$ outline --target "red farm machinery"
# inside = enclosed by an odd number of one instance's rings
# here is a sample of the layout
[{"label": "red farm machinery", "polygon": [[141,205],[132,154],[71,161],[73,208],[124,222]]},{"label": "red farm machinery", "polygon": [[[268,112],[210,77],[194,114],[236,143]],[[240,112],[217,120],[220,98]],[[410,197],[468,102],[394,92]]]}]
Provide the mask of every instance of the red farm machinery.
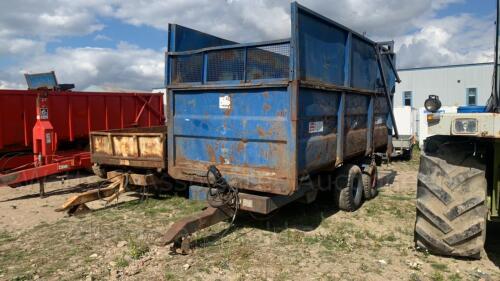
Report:
[{"label": "red farm machinery", "polygon": [[40,181],[40,195],[44,197],[44,180],[47,176],[80,169],[91,168],[89,148],[89,132],[94,131],[134,127],[147,127],[163,125],[165,121],[162,94],[147,93],[99,92],[87,92],[71,91],[73,84],[58,84],[53,72],[47,73],[26,75],[29,90],[0,90],[0,186],[7,186],[15,187],[27,182]]}]

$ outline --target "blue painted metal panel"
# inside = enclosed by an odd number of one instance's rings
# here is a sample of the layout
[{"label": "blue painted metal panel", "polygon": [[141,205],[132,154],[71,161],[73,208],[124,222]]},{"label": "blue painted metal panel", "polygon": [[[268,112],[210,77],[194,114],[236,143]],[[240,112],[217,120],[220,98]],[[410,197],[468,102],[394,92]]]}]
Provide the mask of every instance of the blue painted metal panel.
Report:
[{"label": "blue painted metal panel", "polygon": [[302,88],[299,93],[298,128],[298,168],[301,174],[309,172],[313,172],[318,168],[335,166],[337,145],[337,116],[342,93],[329,91]]},{"label": "blue painted metal panel", "polygon": [[368,113],[370,97],[366,95],[354,94],[349,94],[346,98],[345,126],[345,130],[343,139],[344,143],[344,157],[349,158],[363,153],[366,151],[367,143]]},{"label": "blue painted metal panel", "polygon": [[348,36],[348,32],[321,20],[299,9],[298,19],[298,41],[300,53],[298,58],[300,67],[299,79],[304,80],[314,80],[343,85],[345,75],[344,71],[346,48],[346,44]]},{"label": "blue painted metal panel", "polygon": [[[281,180],[283,185],[287,180],[290,168],[289,164],[291,131],[290,112],[290,97],[287,87],[283,88],[237,89],[231,90],[223,89],[195,91],[172,90],[170,97],[170,110],[172,114],[169,121],[169,141],[174,145],[169,152],[169,163],[176,167],[185,167],[180,170],[194,169],[201,173],[206,172],[209,165],[214,164],[220,168],[229,179],[234,178],[239,181],[233,183],[244,187],[249,182],[248,175],[255,175],[251,181],[264,177],[274,180]],[[171,171],[175,173],[175,168]]]},{"label": "blue painted metal panel", "polygon": [[379,71],[377,63],[375,50],[373,45],[367,42],[356,36],[354,36],[352,42],[352,57],[351,80],[351,86],[355,88],[365,89],[372,90],[376,90],[377,84],[377,79],[379,76]]},{"label": "blue painted metal panel", "polygon": [[227,45],[238,44],[235,42],[231,41],[221,38],[205,33],[180,25],[174,24],[169,24],[168,31],[169,35],[168,46],[168,51],[174,52],[178,52],[218,46]]},{"label": "blue painted metal panel", "polygon": [[461,106],[457,108],[457,113],[483,113],[487,112],[486,110],[486,106]]}]

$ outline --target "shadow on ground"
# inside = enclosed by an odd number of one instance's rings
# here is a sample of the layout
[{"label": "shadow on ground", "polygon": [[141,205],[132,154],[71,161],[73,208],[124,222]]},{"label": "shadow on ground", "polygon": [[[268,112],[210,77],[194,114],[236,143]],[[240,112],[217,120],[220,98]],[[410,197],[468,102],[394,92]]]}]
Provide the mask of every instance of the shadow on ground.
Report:
[{"label": "shadow on ground", "polygon": [[487,225],[487,231],[486,238],[485,251],[488,257],[496,266],[500,268],[500,222],[489,222]]},{"label": "shadow on ground", "polygon": [[[46,191],[45,192],[45,196],[48,197],[49,196],[64,195],[72,193],[79,193],[87,191],[92,189],[96,189],[102,187],[107,181],[98,181],[100,182],[88,183],[84,182],[73,186],[67,187]],[[46,185],[54,183],[88,177],[93,174],[83,171],[76,171],[78,172],[73,172],[62,175],[48,177],[44,180]],[[40,196],[38,192],[36,193],[23,195],[18,197],[11,198],[1,201],[0,202],[5,202],[37,198]],[[38,182],[36,181],[14,187],[12,188],[20,189],[25,188],[29,185],[38,184]]]},{"label": "shadow on ground", "polygon": [[[238,229],[245,228],[255,228],[266,231],[277,233],[290,229],[299,230],[305,232],[313,231],[319,227],[323,221],[339,212],[339,210],[333,202],[333,194],[330,192],[320,192],[316,200],[311,204],[304,204],[297,202],[293,202],[275,211],[268,215],[264,215],[254,214],[247,212],[240,214],[233,227],[226,229],[220,231],[198,239],[192,242],[196,247],[203,247],[211,245],[221,238],[233,232]],[[379,177],[379,186],[393,183],[397,173],[396,171],[391,171]]]}]

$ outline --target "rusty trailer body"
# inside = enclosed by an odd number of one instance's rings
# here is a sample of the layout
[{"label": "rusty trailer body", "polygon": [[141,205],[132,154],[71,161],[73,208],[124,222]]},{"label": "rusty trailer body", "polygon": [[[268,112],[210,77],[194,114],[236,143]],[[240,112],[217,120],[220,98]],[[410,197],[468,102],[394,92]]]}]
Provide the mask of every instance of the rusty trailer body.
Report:
[{"label": "rusty trailer body", "polygon": [[92,163],[97,164],[102,167],[115,167],[119,166],[133,168],[153,169],[166,170],[167,166],[167,126],[157,126],[148,128],[130,128],[91,132],[90,135],[91,159]]},{"label": "rusty trailer body", "polygon": [[392,43],[377,43],[351,30],[296,3],[291,3],[291,38],[260,43],[239,44],[176,25],[169,25],[169,50],[166,56],[166,84],[168,91],[168,172],[172,178],[206,184],[208,166],[215,165],[229,185],[239,190],[279,195],[291,195],[300,191],[305,181],[321,173],[333,171],[344,164],[368,157],[377,151],[385,152],[390,144],[393,127],[390,117],[392,113],[391,102],[397,75],[393,66]]}]

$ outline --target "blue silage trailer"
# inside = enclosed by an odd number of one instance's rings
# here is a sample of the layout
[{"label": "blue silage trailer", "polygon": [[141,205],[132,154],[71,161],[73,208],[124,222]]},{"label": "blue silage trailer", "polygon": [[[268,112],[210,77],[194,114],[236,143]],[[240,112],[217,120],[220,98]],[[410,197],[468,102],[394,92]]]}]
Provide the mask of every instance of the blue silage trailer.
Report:
[{"label": "blue silage trailer", "polygon": [[168,92],[168,174],[176,179],[191,182],[190,195],[192,199],[207,199],[211,206],[199,215],[179,221],[167,232],[166,243],[175,242],[177,246],[187,244],[181,242],[188,234],[226,218],[234,217],[239,210],[267,214],[289,202],[302,198],[312,202],[320,189],[332,189],[332,199],[341,209],[352,211],[360,206],[363,195],[367,200],[376,195],[376,167],[373,154],[390,150],[393,128],[391,103],[397,78],[392,42],[378,43],[294,2],[291,6],[291,38],[257,43],[240,44],[177,25],[170,24],[168,50],[166,54],[165,81]]}]

